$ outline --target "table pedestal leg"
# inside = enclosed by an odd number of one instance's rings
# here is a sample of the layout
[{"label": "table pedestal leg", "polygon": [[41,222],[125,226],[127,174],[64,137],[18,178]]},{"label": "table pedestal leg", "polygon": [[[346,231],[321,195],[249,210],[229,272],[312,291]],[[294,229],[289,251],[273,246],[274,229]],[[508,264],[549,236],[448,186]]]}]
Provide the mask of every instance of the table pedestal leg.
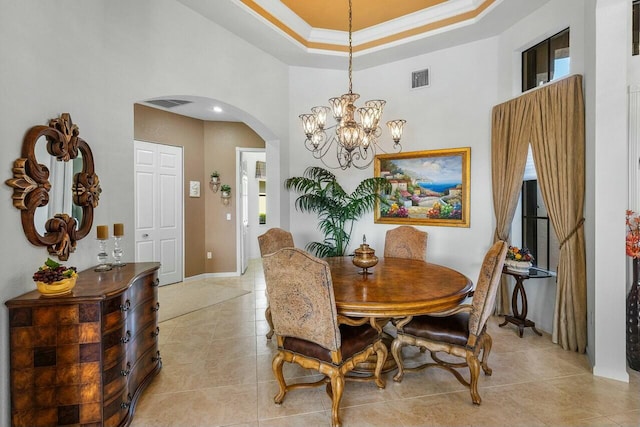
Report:
[{"label": "table pedestal leg", "polygon": [[[395,360],[392,356],[390,348],[394,337],[386,332],[382,332],[382,340],[388,350],[388,355],[381,372],[385,373],[396,369],[397,367]],[[362,374],[372,375],[375,370],[377,359],[377,355],[374,353],[365,361],[358,364],[352,371],[353,373]]]},{"label": "table pedestal leg", "polygon": [[[535,327],[535,322],[527,319],[526,318],[528,310],[527,298],[523,283],[523,278],[519,276],[515,276],[516,282],[512,297],[512,309],[513,315],[506,315],[503,323],[499,324],[499,327],[505,326],[508,322],[514,324],[518,327],[520,337],[523,337],[524,328],[529,327],[537,334],[542,337],[542,334]],[[518,299],[520,300],[521,306],[521,311],[518,307]]]}]

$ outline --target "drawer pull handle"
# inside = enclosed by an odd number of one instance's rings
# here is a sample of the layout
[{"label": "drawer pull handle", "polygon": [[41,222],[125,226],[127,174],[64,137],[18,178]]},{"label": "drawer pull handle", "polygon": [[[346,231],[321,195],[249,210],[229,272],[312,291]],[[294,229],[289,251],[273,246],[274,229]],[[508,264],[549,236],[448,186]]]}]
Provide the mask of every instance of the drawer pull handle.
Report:
[{"label": "drawer pull handle", "polygon": [[121,402],[120,407],[125,410],[130,408],[131,404],[131,402],[132,398],[130,394],[127,394],[127,402]]},{"label": "drawer pull handle", "polygon": [[157,278],[152,282],[151,286],[154,287],[158,287],[159,285],[159,278]]},{"label": "drawer pull handle", "polygon": [[158,312],[160,307],[160,306],[159,302],[156,302],[155,307],[153,307],[151,308],[152,312]]},{"label": "drawer pull handle", "polygon": [[129,375],[130,374],[131,366],[130,362],[127,362],[126,369],[127,370],[121,370],[121,375],[125,377]]},{"label": "drawer pull handle", "polygon": [[151,336],[155,338],[156,337],[158,336],[160,332],[160,328],[158,327],[156,327],[155,331],[153,331],[151,332]]},{"label": "drawer pull handle", "polygon": [[129,342],[131,337],[131,332],[128,330],[127,329],[125,336],[120,339],[121,343],[125,344]]},{"label": "drawer pull handle", "polygon": [[162,359],[160,355],[160,351],[157,351],[155,356],[152,357],[152,362],[155,362],[160,361],[160,363]]},{"label": "drawer pull handle", "polygon": [[121,304],[120,307],[121,312],[126,312],[130,309],[131,305],[130,300],[127,299],[124,304]]}]

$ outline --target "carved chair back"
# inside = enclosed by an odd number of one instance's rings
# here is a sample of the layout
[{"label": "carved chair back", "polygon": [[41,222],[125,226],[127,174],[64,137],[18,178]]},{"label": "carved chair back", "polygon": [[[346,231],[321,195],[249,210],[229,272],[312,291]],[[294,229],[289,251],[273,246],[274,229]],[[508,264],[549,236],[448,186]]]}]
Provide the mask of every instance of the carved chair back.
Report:
[{"label": "carved chair back", "polygon": [[508,246],[506,242],[502,241],[498,241],[489,249],[484,258],[476,285],[472,303],[473,309],[470,315],[469,322],[469,340],[474,341],[482,332],[487,320],[493,311],[503,266]]},{"label": "carved chair back", "polygon": [[313,342],[331,351],[336,351],[340,348],[341,338],[337,318],[337,313],[330,269],[327,263],[297,248],[284,248],[276,252],[263,256],[263,262],[265,278],[275,334],[282,337],[293,337]]},{"label": "carved chair back", "polygon": [[268,254],[274,253],[280,249],[287,247],[294,248],[294,243],[292,235],[290,232],[280,228],[272,228],[258,237],[258,241],[261,255],[263,257]]},{"label": "carved chair back", "polygon": [[392,257],[410,259],[426,260],[426,254],[428,233],[417,229],[411,226],[401,226],[387,231],[385,236],[384,257]]}]

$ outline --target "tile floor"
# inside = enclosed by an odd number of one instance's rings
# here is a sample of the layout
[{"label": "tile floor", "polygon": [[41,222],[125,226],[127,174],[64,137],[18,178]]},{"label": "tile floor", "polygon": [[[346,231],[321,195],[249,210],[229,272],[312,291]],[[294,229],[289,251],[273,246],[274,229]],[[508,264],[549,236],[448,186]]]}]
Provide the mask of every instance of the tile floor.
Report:
[{"label": "tile floor", "polygon": [[[373,383],[347,382],[341,406],[341,417],[344,427],[384,426],[388,427],[441,426],[640,426],[640,373],[631,370],[629,384],[592,376],[586,355],[566,351],[551,343],[549,335],[540,337],[527,329],[523,339],[518,337],[514,325],[498,328],[499,318],[490,318],[488,327],[493,339],[493,348],[489,361],[494,375],[480,377],[481,406],[472,405],[468,391],[447,372],[437,369],[428,369],[418,373],[407,373],[401,384],[392,380],[393,372],[386,374],[387,387],[379,391]],[[232,279],[224,278],[224,286],[234,286],[250,291],[246,294],[161,323],[160,348],[164,368],[139,399],[132,427],[176,426],[299,427],[330,426],[330,400],[322,388],[295,390],[288,393],[283,404],[277,407],[272,400],[278,390],[270,366],[276,345],[265,337],[268,327],[264,319],[265,285],[260,260],[253,260],[245,276]],[[289,378],[315,375],[309,371],[285,364],[285,375]],[[406,358],[428,357],[405,347]],[[212,283],[210,292],[215,292],[216,284]]]}]

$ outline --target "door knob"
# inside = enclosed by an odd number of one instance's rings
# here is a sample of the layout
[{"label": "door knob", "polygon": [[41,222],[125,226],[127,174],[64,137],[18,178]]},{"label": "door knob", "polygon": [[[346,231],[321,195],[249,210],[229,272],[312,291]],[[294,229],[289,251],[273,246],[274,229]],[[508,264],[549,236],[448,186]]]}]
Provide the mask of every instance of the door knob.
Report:
[{"label": "door knob", "polygon": [[146,238],[150,236],[146,233],[145,233],[141,235],[143,236],[141,237]]}]

